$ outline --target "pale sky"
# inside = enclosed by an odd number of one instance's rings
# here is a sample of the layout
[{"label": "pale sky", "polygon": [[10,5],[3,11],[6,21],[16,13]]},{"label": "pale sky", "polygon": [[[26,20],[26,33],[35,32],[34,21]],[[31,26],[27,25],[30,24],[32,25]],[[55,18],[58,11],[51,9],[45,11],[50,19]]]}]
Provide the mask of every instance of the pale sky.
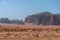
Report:
[{"label": "pale sky", "polygon": [[35,14],[36,13],[43,12],[47,11],[53,13],[60,13],[60,0],[0,0],[0,19],[2,17],[12,19],[23,19],[23,21],[25,17],[29,15]]}]

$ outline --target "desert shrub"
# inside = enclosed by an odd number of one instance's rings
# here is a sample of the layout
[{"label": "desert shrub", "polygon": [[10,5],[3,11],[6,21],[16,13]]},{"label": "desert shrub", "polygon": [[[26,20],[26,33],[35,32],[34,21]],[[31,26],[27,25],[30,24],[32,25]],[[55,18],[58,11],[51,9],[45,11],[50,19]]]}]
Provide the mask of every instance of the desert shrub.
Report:
[{"label": "desert shrub", "polygon": [[51,40],[50,38],[49,40]]},{"label": "desert shrub", "polygon": [[54,31],[59,31],[57,29]]},{"label": "desert shrub", "polygon": [[20,31],[27,31],[27,29],[23,28],[24,29],[20,29]]},{"label": "desert shrub", "polygon": [[54,30],[58,33],[59,33],[59,30],[57,29]]},{"label": "desert shrub", "polygon": [[36,31],[41,32],[42,30],[43,29],[39,29],[35,28],[36,29],[32,29],[32,31]]},{"label": "desert shrub", "polygon": [[36,31],[36,29],[32,29],[32,31]]},{"label": "desert shrub", "polygon": [[2,27],[1,25],[0,27]]},{"label": "desert shrub", "polygon": [[39,37],[38,33],[37,35],[36,33],[36,37]]},{"label": "desert shrub", "polygon": [[8,36],[10,36],[10,33],[5,34]]},{"label": "desert shrub", "polygon": [[4,31],[0,29],[0,32],[2,32]]},{"label": "desert shrub", "polygon": [[9,32],[9,29],[5,28],[2,30]]}]

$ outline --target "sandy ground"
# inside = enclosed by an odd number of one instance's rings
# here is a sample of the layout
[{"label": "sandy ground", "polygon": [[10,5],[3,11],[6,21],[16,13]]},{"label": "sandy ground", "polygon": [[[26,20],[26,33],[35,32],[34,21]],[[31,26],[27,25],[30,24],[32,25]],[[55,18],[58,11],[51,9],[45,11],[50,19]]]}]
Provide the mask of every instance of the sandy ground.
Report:
[{"label": "sandy ground", "polygon": [[29,24],[23,25],[11,24],[0,24],[0,40],[60,40],[60,26],[58,25],[46,25],[48,26],[41,25],[37,25]]}]

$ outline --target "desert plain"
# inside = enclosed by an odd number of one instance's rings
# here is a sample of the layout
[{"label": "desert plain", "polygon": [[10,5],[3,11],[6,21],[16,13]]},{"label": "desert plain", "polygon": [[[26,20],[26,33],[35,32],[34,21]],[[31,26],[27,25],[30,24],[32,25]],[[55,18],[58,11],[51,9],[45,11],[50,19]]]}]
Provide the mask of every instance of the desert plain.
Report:
[{"label": "desert plain", "polygon": [[60,40],[60,25],[40,25],[28,24],[23,25],[17,24],[0,24],[0,40]]}]

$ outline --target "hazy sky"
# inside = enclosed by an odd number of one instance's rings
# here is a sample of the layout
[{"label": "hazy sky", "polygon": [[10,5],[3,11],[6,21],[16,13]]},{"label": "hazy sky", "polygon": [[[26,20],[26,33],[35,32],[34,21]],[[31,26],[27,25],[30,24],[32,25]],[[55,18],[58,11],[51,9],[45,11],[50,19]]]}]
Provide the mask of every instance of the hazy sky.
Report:
[{"label": "hazy sky", "polygon": [[0,0],[0,19],[2,17],[6,18],[6,17],[10,19],[24,19],[27,15],[31,15],[32,14],[46,11],[54,13],[60,13],[60,0]]}]

